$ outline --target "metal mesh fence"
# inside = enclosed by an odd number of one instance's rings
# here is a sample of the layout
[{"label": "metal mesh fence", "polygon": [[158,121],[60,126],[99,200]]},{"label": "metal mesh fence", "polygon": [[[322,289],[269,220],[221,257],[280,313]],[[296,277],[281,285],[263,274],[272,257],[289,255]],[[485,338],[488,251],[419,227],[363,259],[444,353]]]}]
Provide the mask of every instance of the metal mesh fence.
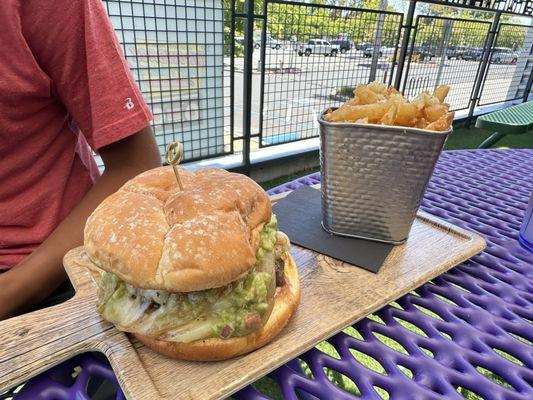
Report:
[{"label": "metal mesh fence", "polygon": [[[263,47],[262,84],[261,108],[259,115],[261,129],[259,146],[266,146],[318,136],[317,114],[328,107],[340,105],[350,95],[355,85],[373,80],[390,83],[394,66],[393,61],[397,51],[402,14],[338,7],[276,1],[269,1],[267,5],[266,31],[264,37],[264,45],[259,38],[257,47]],[[258,63],[260,56],[254,54]]]},{"label": "metal mesh fence", "polygon": [[[243,2],[231,0],[103,0],[133,73],[155,117],[153,126],[162,154],[169,141],[179,140],[184,144],[186,161],[193,161],[241,151],[245,138],[243,126],[244,112],[251,113],[251,149],[314,137],[318,135],[317,114],[328,107],[337,106],[349,97],[355,85],[374,80],[391,83],[399,56],[399,41],[403,18],[403,14],[329,5],[277,0],[255,1],[255,16],[245,14]],[[423,90],[431,90],[439,84],[448,84],[452,87],[448,99],[454,111],[469,108],[476,79],[480,80],[480,66],[490,29],[490,20],[480,20],[486,13],[481,18],[470,20],[418,15],[410,38],[401,86],[406,95],[412,96]],[[478,105],[505,101],[523,96],[533,64],[531,57],[532,27],[502,23],[495,43]],[[480,2],[446,1],[442,4],[494,9],[527,14],[528,1]],[[249,17],[254,19],[252,70],[245,70],[243,61],[244,23]],[[244,78],[252,76],[252,104],[244,104],[243,92]]]},{"label": "metal mesh fence", "polygon": [[498,10],[516,14],[527,15],[533,15],[533,1],[529,0],[441,0],[437,2],[449,5],[454,5],[463,6],[469,8],[475,7],[481,9],[498,11]]},{"label": "metal mesh fence", "polygon": [[449,96],[447,100],[453,110],[460,110],[468,108],[483,54],[483,50],[490,28],[490,22],[457,19],[429,16],[419,16],[416,21],[416,31],[409,51],[408,62],[403,81],[403,92],[409,96],[414,96],[424,90],[432,90],[440,84],[445,84],[451,87]]},{"label": "metal mesh fence", "polygon": [[489,65],[484,80],[479,102],[479,105],[484,105],[513,100],[522,97],[521,86],[524,86],[528,76],[531,72],[531,65],[527,65],[531,58],[531,51],[533,43],[533,26],[518,25],[512,24],[501,24],[497,34],[494,47],[490,51]]},{"label": "metal mesh fence", "polygon": [[225,58],[232,55],[233,41],[223,32],[233,2],[217,0],[103,0],[133,73],[154,116],[153,128],[162,154],[168,142],[179,139],[183,144],[187,161],[231,153],[233,129],[231,88],[233,76],[231,68],[226,67]]}]

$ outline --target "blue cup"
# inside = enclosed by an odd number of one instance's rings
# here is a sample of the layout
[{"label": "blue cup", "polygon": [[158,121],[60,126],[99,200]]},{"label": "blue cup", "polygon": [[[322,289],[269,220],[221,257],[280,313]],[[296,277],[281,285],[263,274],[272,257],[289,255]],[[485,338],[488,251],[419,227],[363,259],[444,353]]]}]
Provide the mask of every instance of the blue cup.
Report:
[{"label": "blue cup", "polygon": [[533,252],[533,193],[532,191],[529,201],[524,218],[521,229],[520,228],[519,240],[523,247]]}]

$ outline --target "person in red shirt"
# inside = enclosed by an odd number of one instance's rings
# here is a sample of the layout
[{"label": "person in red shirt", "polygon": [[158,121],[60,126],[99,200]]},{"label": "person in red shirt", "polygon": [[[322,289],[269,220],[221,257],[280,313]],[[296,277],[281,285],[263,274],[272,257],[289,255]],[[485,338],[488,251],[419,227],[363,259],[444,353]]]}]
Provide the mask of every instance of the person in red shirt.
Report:
[{"label": "person in red shirt", "polygon": [[[149,124],[152,116],[133,79],[101,0],[2,0],[0,13],[0,152],[0,272],[0,319],[16,315],[41,302],[66,279],[62,258],[68,250],[82,244],[85,220],[99,203],[127,180],[142,171],[160,165],[160,156]],[[105,166],[105,172],[100,176],[90,149],[99,153]]]}]

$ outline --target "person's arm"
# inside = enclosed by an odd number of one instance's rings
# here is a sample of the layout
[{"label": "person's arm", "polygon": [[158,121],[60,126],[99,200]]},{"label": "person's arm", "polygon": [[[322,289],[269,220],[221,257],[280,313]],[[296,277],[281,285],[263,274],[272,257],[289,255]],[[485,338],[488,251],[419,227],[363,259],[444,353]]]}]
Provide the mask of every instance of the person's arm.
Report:
[{"label": "person's arm", "polygon": [[0,320],[22,312],[29,307],[38,303],[48,296],[67,277],[62,264],[62,259],[67,250],[83,244],[83,231],[86,219],[104,198],[117,190],[124,182],[143,171],[159,166],[161,162],[158,150],[151,127],[146,128],[113,144],[103,147],[99,151],[105,166],[105,171],[82,200],[58,226],[48,238],[29,256],[10,270],[0,275]]}]

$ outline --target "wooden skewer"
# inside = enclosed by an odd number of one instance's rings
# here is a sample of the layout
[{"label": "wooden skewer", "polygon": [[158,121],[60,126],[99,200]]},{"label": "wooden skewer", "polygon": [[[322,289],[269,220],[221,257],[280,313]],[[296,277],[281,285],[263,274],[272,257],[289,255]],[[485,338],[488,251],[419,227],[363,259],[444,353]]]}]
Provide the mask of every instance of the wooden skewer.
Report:
[{"label": "wooden skewer", "polygon": [[165,155],[166,160],[173,168],[176,178],[180,190],[184,190],[179,173],[179,170],[177,166],[182,160],[184,151],[183,150],[183,146],[181,142],[171,142],[167,147]]}]

